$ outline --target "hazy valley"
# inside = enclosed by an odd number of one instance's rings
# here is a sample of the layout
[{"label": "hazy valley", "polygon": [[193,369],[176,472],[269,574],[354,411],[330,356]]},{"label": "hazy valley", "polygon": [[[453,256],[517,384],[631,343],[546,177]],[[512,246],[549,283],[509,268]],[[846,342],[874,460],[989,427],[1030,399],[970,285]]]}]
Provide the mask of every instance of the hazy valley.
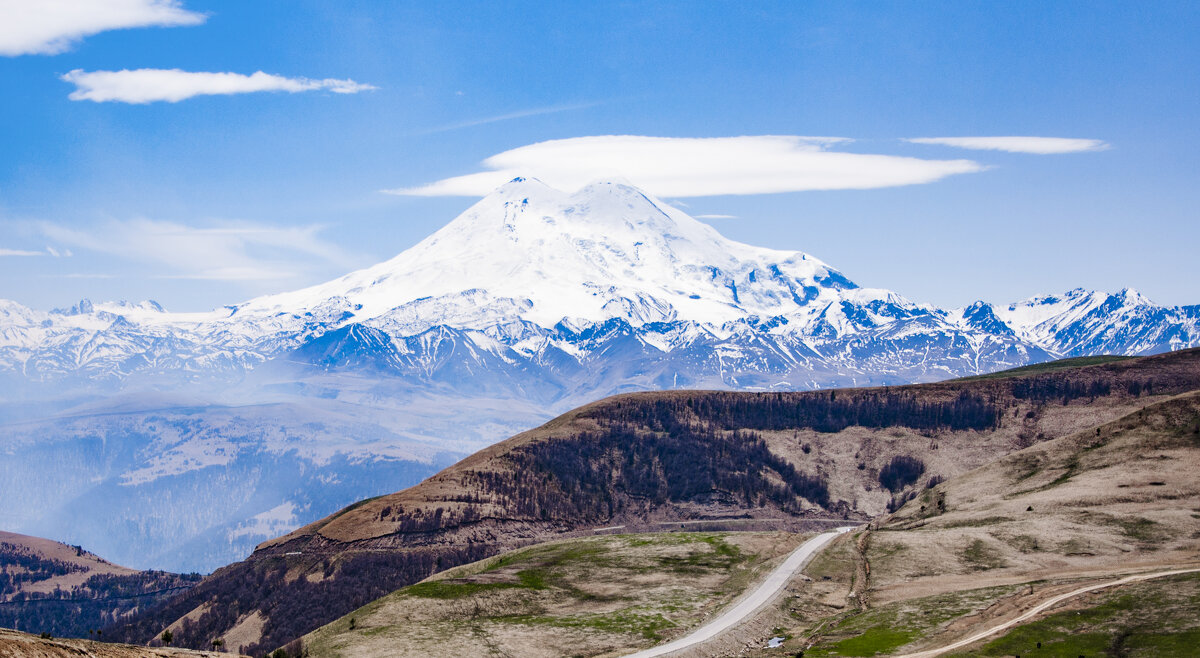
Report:
[{"label": "hazy valley", "polygon": [[[128,641],[143,641],[186,616],[178,636],[193,647],[216,637],[238,637],[251,653],[284,644],[395,589],[450,568],[530,544],[605,532],[773,530],[806,531],[891,518],[874,535],[880,536],[919,504],[951,520],[971,509],[951,495],[939,505],[930,498],[977,472],[994,472],[1013,459],[1111,430],[1109,424],[1133,423],[1130,441],[1153,440],[1153,426],[1135,423],[1143,409],[1178,408],[1179,420],[1190,431],[1187,394],[1200,388],[1200,352],[1190,350],[1159,356],[1079,366],[1069,362],[1004,376],[886,389],[855,389],[802,393],[663,392],[623,395],[586,406],[480,452],[408,490],[362,502],[259,547],[249,559],[217,571],[197,587],[109,632]],[[1104,513],[1075,514],[1076,523],[1102,525],[1120,537],[1123,520],[1102,495],[1095,497]],[[958,554],[981,542],[976,559],[988,563],[996,549],[976,531],[957,530],[947,542],[965,543],[948,554]],[[947,564],[940,549],[931,553],[930,578],[950,581],[963,568]],[[1076,535],[1053,541],[1015,527],[1007,533],[1031,536],[1050,559]],[[1074,477],[1048,461],[1035,472],[1050,483]],[[844,585],[821,583],[840,609],[846,607]],[[1103,547],[1083,563],[1112,564],[1115,549]],[[1162,504],[1170,514],[1191,514],[1173,493]],[[1057,531],[1062,523],[1046,516],[1057,505],[1033,515]],[[1185,542],[1176,551],[1193,551],[1187,530],[1171,533]],[[996,511],[981,527],[1008,522],[1009,516]],[[1185,442],[1179,468],[1187,468],[1192,456]],[[875,565],[873,588],[886,583]],[[1133,541],[1131,551],[1159,551]],[[1143,482],[1152,492],[1176,490]],[[1033,490],[1047,483],[1029,480]],[[1019,494],[1020,488],[991,495]]]},{"label": "hazy valley", "polygon": [[[78,543],[132,566],[207,571],[244,556],[258,543],[313,521],[353,501],[410,486],[455,460],[584,403],[620,392],[663,389],[796,390],[933,381],[977,374],[1067,356],[1153,353],[1200,345],[1200,307],[1159,307],[1129,289],[1113,295],[1078,290],[1003,306],[980,303],[952,311],[915,303],[887,290],[860,288],[839,271],[804,253],[779,251],[735,243],[681,211],[625,184],[599,183],[568,195],[533,180],[515,179],[419,244],[389,261],[309,289],[256,299],[206,313],[168,313],[155,303],[89,303],[44,313],[6,301],[0,308],[0,379],[3,383],[0,518],[8,529]],[[25,487],[28,480],[54,482],[52,487]]]}]

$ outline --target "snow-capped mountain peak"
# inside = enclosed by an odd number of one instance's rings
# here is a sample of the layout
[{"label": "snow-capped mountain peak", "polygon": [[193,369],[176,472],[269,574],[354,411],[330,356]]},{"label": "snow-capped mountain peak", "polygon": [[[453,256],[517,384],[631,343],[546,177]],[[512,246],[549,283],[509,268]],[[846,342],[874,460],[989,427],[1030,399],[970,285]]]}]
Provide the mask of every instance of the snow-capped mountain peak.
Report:
[{"label": "snow-capped mountain peak", "polygon": [[[52,313],[0,300],[0,399],[6,402],[64,399],[61,415],[14,432],[0,455],[0,470],[17,473],[38,461],[56,484],[56,502],[28,503],[24,477],[0,493],[0,518],[19,519],[34,509],[57,524],[47,534],[69,533],[92,519],[134,520],[147,531],[143,545],[192,547],[191,560],[210,559],[193,547],[223,543],[220,551],[250,550],[257,532],[279,531],[262,519],[304,524],[367,492],[395,488],[398,478],[431,471],[438,449],[474,450],[579,404],[617,392],[669,388],[796,389],[908,383],[977,374],[1063,356],[1164,351],[1200,344],[1200,306],[1161,308],[1131,289],[1114,294],[1077,290],[1000,307],[982,302],[951,311],[911,302],[891,290],[859,288],[842,274],[805,253],[744,245],[626,183],[606,180],[566,194],[532,179],[515,179],[481,200],[441,229],[392,259],[322,284],[201,313],[170,313],[153,303],[82,303]],[[228,511],[221,533],[201,524],[179,527],[170,509],[114,510],[131,486],[197,509]],[[201,472],[221,479],[218,486],[196,487]],[[42,405],[7,404],[8,413]]]},{"label": "snow-capped mountain peak", "polygon": [[[807,254],[758,248],[728,240],[711,227],[629,185],[618,182],[596,182],[568,195],[534,179],[516,178],[484,198],[441,229],[391,260],[309,289],[256,299],[237,308],[237,316],[263,316],[345,300],[336,306],[354,321],[388,326],[412,315],[410,305],[421,305],[429,327],[436,323],[438,306],[473,328],[480,328],[511,312],[546,329],[566,318],[594,322],[620,317],[634,325],[683,319],[716,325],[749,317],[794,312],[800,307],[836,300],[838,291],[856,287],[843,276]],[[462,295],[472,295],[471,307],[480,311],[474,319],[461,316]]]}]

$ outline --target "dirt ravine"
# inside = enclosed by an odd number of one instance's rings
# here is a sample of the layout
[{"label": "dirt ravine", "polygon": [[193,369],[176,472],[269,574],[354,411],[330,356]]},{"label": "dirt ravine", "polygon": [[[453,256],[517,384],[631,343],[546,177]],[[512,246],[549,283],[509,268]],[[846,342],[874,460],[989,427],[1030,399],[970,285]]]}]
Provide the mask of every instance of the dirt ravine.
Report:
[{"label": "dirt ravine", "polygon": [[648,658],[676,654],[718,637],[754,616],[760,609],[774,599],[801,568],[831,541],[841,534],[850,531],[853,527],[843,527],[813,537],[799,547],[778,567],[766,576],[763,582],[745,595],[723,614],[680,639],[629,655],[628,658]]},{"label": "dirt ravine", "polygon": [[1029,620],[1057,605],[1073,598],[1098,590],[1148,580],[1184,574],[1200,572],[1200,566],[1131,575],[1115,580],[1083,586],[1052,596],[1015,617],[982,631],[976,632],[962,639],[940,647],[901,655],[895,658],[933,658],[948,652],[964,648]]}]

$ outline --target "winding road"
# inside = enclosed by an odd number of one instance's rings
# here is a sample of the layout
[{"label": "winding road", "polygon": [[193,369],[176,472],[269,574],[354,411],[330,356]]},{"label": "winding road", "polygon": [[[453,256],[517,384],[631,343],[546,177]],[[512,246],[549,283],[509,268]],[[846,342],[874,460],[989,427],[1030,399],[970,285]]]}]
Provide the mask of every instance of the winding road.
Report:
[{"label": "winding road", "polygon": [[627,658],[648,658],[667,655],[683,650],[712,639],[750,618],[754,613],[773,599],[802,566],[827,544],[839,535],[854,528],[843,527],[813,537],[794,550],[781,565],[768,574],[765,580],[718,617],[687,635],[674,641],[629,655]]}]

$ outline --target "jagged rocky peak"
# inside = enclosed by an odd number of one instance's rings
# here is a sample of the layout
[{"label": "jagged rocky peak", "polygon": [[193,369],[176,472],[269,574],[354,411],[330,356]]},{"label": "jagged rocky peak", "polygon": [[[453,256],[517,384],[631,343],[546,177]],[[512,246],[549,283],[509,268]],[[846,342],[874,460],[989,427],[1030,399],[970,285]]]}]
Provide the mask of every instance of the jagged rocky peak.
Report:
[{"label": "jagged rocky peak", "polygon": [[94,305],[89,299],[85,298],[70,307],[53,309],[51,313],[70,316],[90,314],[94,312]]},{"label": "jagged rocky peak", "polygon": [[962,316],[964,323],[969,327],[992,334],[1010,336],[1014,334],[1013,330],[996,316],[993,306],[983,301],[978,301],[963,309]]},{"label": "jagged rocky peak", "polygon": [[109,302],[93,303],[90,299],[85,298],[70,307],[52,309],[50,313],[65,316],[90,315],[96,313],[120,313],[126,311],[137,311],[157,313],[166,313],[165,309],[157,302],[153,300],[144,300],[140,302],[131,302],[124,300]]}]

